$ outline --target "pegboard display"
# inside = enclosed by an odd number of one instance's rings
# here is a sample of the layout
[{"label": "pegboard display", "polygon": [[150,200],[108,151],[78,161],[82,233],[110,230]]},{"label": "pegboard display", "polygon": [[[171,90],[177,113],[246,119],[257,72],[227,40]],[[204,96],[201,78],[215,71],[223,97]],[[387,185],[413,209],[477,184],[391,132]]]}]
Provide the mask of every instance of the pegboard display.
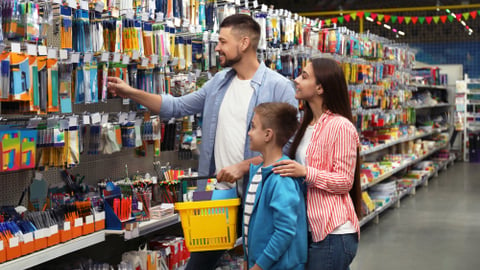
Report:
[{"label": "pegboard display", "polygon": [[[138,172],[143,174],[147,172],[154,176],[153,162],[158,161],[165,163],[169,162],[172,168],[179,168],[183,169],[192,168],[197,168],[199,162],[195,160],[179,160],[177,157],[178,153],[172,151],[166,152],[162,152],[159,158],[153,157],[153,147],[149,146],[147,150],[147,156],[143,157],[136,157],[133,149],[124,149],[119,152],[109,155],[82,155],[80,165],[69,170],[74,174],[79,174],[85,177],[85,182],[94,186],[100,179],[109,178],[115,180],[125,177],[125,164],[128,164],[128,170],[130,175]],[[23,190],[29,186],[34,176],[34,170],[25,170],[16,172],[4,173],[0,173],[0,184],[2,187],[2,192],[0,192],[0,205],[17,205],[20,199]],[[56,168],[52,168],[42,173],[49,185],[63,182],[60,173],[62,169]],[[28,201],[27,199],[28,193],[22,201],[22,205],[26,206]]]}]

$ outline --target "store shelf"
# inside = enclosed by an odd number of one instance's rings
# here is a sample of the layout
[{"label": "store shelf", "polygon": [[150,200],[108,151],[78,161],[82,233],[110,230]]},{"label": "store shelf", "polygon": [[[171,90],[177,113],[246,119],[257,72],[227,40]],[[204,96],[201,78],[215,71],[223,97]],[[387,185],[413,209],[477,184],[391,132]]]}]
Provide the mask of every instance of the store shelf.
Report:
[{"label": "store shelf", "polygon": [[455,106],[447,103],[443,104],[442,102],[442,104],[426,105],[417,105],[412,107],[415,109],[426,109],[437,108],[448,107]]},{"label": "store shelf", "polygon": [[444,90],[448,90],[448,87],[443,85],[410,85],[418,88],[427,89],[433,89]]},{"label": "store shelf", "polygon": [[69,241],[65,243],[56,245],[19,258],[0,264],[0,269],[5,270],[14,270],[25,269],[39,265],[43,263],[62,256],[85,248],[99,243],[105,241],[105,231],[100,231],[94,233],[76,238]]},{"label": "store shelf", "polygon": [[106,235],[124,235],[126,241],[127,240],[132,239],[138,237],[143,236],[148,234],[176,224],[180,222],[179,214],[174,214],[159,220],[153,219],[148,221],[140,222],[138,228],[138,232],[131,234],[125,230],[105,230]]},{"label": "store shelf", "polygon": [[414,140],[432,135],[436,133],[445,132],[443,131],[448,131],[448,127],[444,128],[433,129],[432,131],[412,136],[406,136],[394,141],[389,142],[389,143],[378,145],[369,149],[361,151],[359,156],[363,156],[377,152],[395,145],[401,143],[409,141]]},{"label": "store shelf", "polygon": [[373,181],[367,184],[362,186],[362,191],[367,189],[381,182],[408,167],[419,162],[432,154],[448,146],[448,144],[445,144],[441,146],[436,148],[417,158],[404,163],[398,167],[380,176]]},{"label": "store shelf", "polygon": [[383,212],[392,206],[397,203],[406,196],[410,194],[415,194],[415,191],[418,186],[427,185],[429,180],[436,175],[440,170],[444,169],[447,164],[452,162],[456,157],[452,156],[439,167],[439,168],[428,175],[422,180],[415,183],[415,185],[408,188],[402,191],[395,196],[391,198],[391,200],[386,204],[376,209],[371,213],[363,218],[363,219],[359,221],[360,227],[364,225],[380,215]]}]

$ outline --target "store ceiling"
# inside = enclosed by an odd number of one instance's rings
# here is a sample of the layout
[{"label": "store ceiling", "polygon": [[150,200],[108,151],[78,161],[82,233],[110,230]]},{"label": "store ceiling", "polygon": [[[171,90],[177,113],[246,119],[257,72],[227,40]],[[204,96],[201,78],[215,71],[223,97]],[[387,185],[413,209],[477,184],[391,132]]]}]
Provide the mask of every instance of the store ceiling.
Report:
[{"label": "store ceiling", "polygon": [[429,6],[444,5],[480,4],[480,0],[461,1],[449,0],[370,0],[298,0],[294,1],[290,0],[261,0],[260,2],[268,5],[272,5],[278,9],[286,9],[295,12],[331,11],[338,10],[357,10],[389,8],[410,7]]},{"label": "store ceiling", "polygon": [[[263,4],[272,5],[277,9],[284,9],[299,13],[306,12],[338,11],[342,10],[347,11],[362,11],[370,9],[375,9],[421,7],[434,7],[438,5],[443,6],[450,6],[480,4],[480,0],[461,1],[447,0],[258,0]],[[400,42],[410,43],[441,42],[470,41],[480,41],[480,15],[475,19],[470,19],[466,21],[467,25],[475,31],[469,36],[464,27],[457,21],[443,23],[419,24],[400,24],[396,23],[393,27],[406,33],[406,36],[399,36],[390,30],[386,30],[382,25],[377,25],[376,23],[364,22],[364,30],[391,39],[396,39]],[[425,11],[407,11],[391,13],[391,15],[402,16],[436,16],[447,15],[445,10],[434,10]],[[358,32],[360,27],[357,19],[344,25],[348,28]],[[451,10],[457,13],[470,12],[474,10],[480,10],[480,7]],[[320,16],[319,19],[326,19],[334,17],[339,15]]]}]

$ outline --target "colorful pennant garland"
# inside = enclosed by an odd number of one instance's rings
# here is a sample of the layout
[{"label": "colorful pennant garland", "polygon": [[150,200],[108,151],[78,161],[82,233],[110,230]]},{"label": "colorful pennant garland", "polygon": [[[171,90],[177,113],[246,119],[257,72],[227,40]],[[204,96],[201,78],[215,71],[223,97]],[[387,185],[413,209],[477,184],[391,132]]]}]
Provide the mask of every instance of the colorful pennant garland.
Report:
[{"label": "colorful pennant garland", "polygon": [[329,25],[334,24],[342,24],[357,20],[357,18],[369,17],[379,22],[390,23],[388,22],[403,24],[401,23],[409,24],[411,21],[414,25],[419,21],[421,25],[425,22],[430,25],[432,21],[437,24],[441,21],[442,23],[451,22],[455,19],[459,21],[464,20],[472,19],[476,19],[477,15],[480,14],[480,10],[473,10],[475,11],[466,12],[457,14],[454,16],[450,14],[446,15],[438,16],[397,16],[375,13],[361,11],[355,12],[341,16],[336,17],[323,20],[320,21],[321,24]]}]

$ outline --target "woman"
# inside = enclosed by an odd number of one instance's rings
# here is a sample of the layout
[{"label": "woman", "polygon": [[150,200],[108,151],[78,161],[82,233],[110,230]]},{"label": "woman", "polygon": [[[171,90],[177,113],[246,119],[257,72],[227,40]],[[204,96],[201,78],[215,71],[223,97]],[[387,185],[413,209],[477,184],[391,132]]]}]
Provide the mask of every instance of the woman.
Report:
[{"label": "woman", "polygon": [[297,87],[296,98],[304,102],[304,115],[301,126],[296,135],[290,150],[290,155],[293,160],[281,161],[275,164],[274,172],[282,176],[297,177],[304,177],[307,185],[307,214],[311,238],[309,242],[308,269],[348,269],[357,251],[359,235],[359,225],[358,218],[361,214],[361,189],[359,175],[358,147],[359,139],[356,129],[352,122],[352,115],[346,81],[342,69],[334,60],[325,58],[316,58],[307,64],[300,76],[295,79]]}]

